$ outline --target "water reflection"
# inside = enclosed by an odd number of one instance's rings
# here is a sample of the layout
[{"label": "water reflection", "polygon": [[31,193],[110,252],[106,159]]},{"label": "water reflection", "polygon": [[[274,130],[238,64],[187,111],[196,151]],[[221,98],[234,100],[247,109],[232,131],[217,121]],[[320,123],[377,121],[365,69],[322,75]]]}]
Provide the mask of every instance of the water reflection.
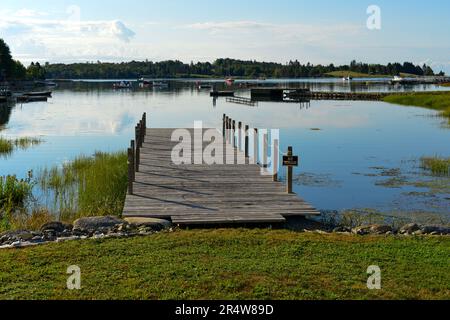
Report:
[{"label": "water reflection", "polygon": [[[171,128],[176,127],[192,127],[195,120],[202,120],[205,127],[221,127],[222,114],[226,113],[232,117],[258,128],[281,128],[281,150],[286,150],[288,146],[293,146],[295,152],[301,156],[301,165],[294,173],[301,179],[308,176],[309,181],[314,181],[314,175],[339,183],[328,184],[298,183],[294,190],[320,209],[338,210],[357,207],[385,209],[432,210],[442,214],[448,214],[448,202],[439,202],[432,207],[426,202],[404,196],[404,192],[417,192],[418,188],[410,187],[406,189],[388,188],[376,185],[379,178],[371,176],[371,167],[402,168],[407,174],[417,170],[413,161],[425,155],[435,155],[450,156],[450,131],[440,127],[441,119],[434,117],[436,112],[420,108],[407,108],[379,102],[353,101],[312,101],[308,108],[295,104],[261,102],[255,107],[229,103],[223,97],[212,101],[208,90],[200,90],[194,81],[185,82],[175,81],[170,83],[170,88],[162,90],[142,89],[113,91],[111,83],[63,83],[55,91],[48,103],[37,103],[18,105],[11,108],[0,108],[0,135],[15,137],[42,137],[45,143],[28,150],[18,150],[10,158],[0,160],[0,175],[13,173],[25,177],[29,170],[62,163],[82,154],[89,155],[97,151],[113,151],[125,149],[134,133],[134,125],[145,111],[148,115],[148,126],[153,127]],[[306,87],[316,90],[394,90],[388,86],[379,84],[309,83],[299,81],[280,84],[280,86]],[[249,96],[249,89],[236,87],[238,96]],[[422,85],[413,90],[435,90],[434,86]],[[227,88],[218,82],[216,89]]]}]

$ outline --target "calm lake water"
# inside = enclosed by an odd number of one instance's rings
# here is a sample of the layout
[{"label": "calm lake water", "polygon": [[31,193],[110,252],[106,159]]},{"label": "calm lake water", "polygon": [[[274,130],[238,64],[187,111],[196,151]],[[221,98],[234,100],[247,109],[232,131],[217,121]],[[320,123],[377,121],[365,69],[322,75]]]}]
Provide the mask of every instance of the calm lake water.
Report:
[{"label": "calm lake water", "polygon": [[[296,178],[295,191],[318,208],[324,210],[337,210],[371,208],[385,212],[397,212],[408,215],[414,212],[427,211],[446,218],[450,216],[450,195],[446,193],[427,195],[428,189],[411,186],[387,186],[385,182],[395,177],[405,179],[425,179],[417,161],[420,157],[437,155],[450,157],[450,129],[444,126],[445,121],[437,116],[436,112],[420,108],[402,107],[381,102],[347,101],[312,101],[308,107],[289,103],[260,102],[256,107],[227,103],[225,98],[219,98],[214,104],[208,90],[197,91],[194,81],[172,82],[169,89],[140,89],[121,91],[114,91],[111,84],[97,82],[64,84],[53,90],[53,98],[46,103],[18,104],[9,108],[0,105],[0,135],[6,137],[41,137],[45,143],[26,150],[17,150],[10,156],[0,158],[0,176],[10,174],[25,177],[28,171],[61,164],[81,154],[90,155],[97,151],[109,151],[124,150],[133,136],[135,124],[144,112],[148,112],[148,126],[165,128],[182,127],[193,127],[194,121],[202,120],[205,127],[221,127],[223,113],[256,127],[280,129],[281,150],[285,151],[290,144],[301,158],[301,165],[295,170]],[[309,87],[314,90],[357,91],[374,91],[443,90],[432,85],[395,87],[380,83],[368,84],[364,81],[347,84],[340,80],[332,83],[322,81],[299,80],[285,81],[285,85],[296,87]],[[242,88],[237,93],[241,96],[249,96],[249,89]]]}]

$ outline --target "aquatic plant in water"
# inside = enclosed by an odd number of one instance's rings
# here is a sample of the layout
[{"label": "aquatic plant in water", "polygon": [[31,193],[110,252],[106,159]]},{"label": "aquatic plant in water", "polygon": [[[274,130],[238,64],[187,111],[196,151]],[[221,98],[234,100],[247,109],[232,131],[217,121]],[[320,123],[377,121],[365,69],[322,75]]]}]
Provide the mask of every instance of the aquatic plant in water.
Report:
[{"label": "aquatic plant in water", "polygon": [[26,179],[20,180],[15,176],[0,177],[0,230],[10,229],[13,215],[17,211],[23,210],[26,207],[27,203],[32,197],[33,184],[31,175]]},{"label": "aquatic plant in water", "polygon": [[16,148],[23,149],[21,150],[26,149],[38,144],[42,143],[42,140],[37,138],[24,137],[20,138],[12,139],[8,139],[1,137],[0,138],[0,155],[10,155]]},{"label": "aquatic plant in water", "polygon": [[38,176],[38,182],[40,187],[53,203],[53,211],[58,211],[60,215],[59,219],[68,220],[83,216],[116,215],[121,215],[125,199],[128,180],[127,175],[127,156],[125,152],[119,152],[115,153],[96,153],[93,157],[80,156],[73,161],[65,164],[61,167],[55,167],[41,171]]},{"label": "aquatic plant in water", "polygon": [[426,170],[431,171],[432,174],[438,176],[449,176],[450,174],[450,158],[441,158],[436,156],[434,157],[423,157],[421,160],[421,167]]}]

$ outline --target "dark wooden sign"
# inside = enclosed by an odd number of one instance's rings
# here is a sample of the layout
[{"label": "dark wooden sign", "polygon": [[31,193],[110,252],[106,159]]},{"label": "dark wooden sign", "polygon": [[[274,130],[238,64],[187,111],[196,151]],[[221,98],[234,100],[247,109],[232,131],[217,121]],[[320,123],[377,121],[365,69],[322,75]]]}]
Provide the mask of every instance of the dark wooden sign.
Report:
[{"label": "dark wooden sign", "polygon": [[283,166],[293,166],[297,167],[299,164],[299,157],[297,156],[283,156]]}]

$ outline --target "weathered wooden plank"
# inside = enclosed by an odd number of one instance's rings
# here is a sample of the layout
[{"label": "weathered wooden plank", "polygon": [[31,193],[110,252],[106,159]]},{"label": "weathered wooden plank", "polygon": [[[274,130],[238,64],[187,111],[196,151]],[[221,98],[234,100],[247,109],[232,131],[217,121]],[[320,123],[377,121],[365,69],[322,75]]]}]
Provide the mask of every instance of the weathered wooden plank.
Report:
[{"label": "weathered wooden plank", "polygon": [[[244,151],[234,150],[234,165],[221,164],[207,165],[207,163],[176,165],[172,162],[171,154],[173,149],[179,142],[170,140],[174,129],[147,129],[145,139],[140,150],[140,172],[135,174],[135,181],[132,186],[133,194],[127,196],[123,213],[124,216],[155,217],[172,219],[175,224],[186,225],[192,224],[267,223],[281,223],[285,221],[285,217],[291,216],[314,215],[318,213],[313,207],[297,196],[286,194],[282,183],[272,181],[272,175],[261,175],[261,168],[256,165],[236,163],[238,157],[244,158]],[[191,146],[202,145],[202,150],[211,143],[205,142],[198,139],[192,139]],[[223,160],[227,161],[226,151],[227,143],[222,145],[224,153]],[[202,153],[196,151],[191,154],[192,161]],[[194,130],[188,129],[193,137]]]}]

